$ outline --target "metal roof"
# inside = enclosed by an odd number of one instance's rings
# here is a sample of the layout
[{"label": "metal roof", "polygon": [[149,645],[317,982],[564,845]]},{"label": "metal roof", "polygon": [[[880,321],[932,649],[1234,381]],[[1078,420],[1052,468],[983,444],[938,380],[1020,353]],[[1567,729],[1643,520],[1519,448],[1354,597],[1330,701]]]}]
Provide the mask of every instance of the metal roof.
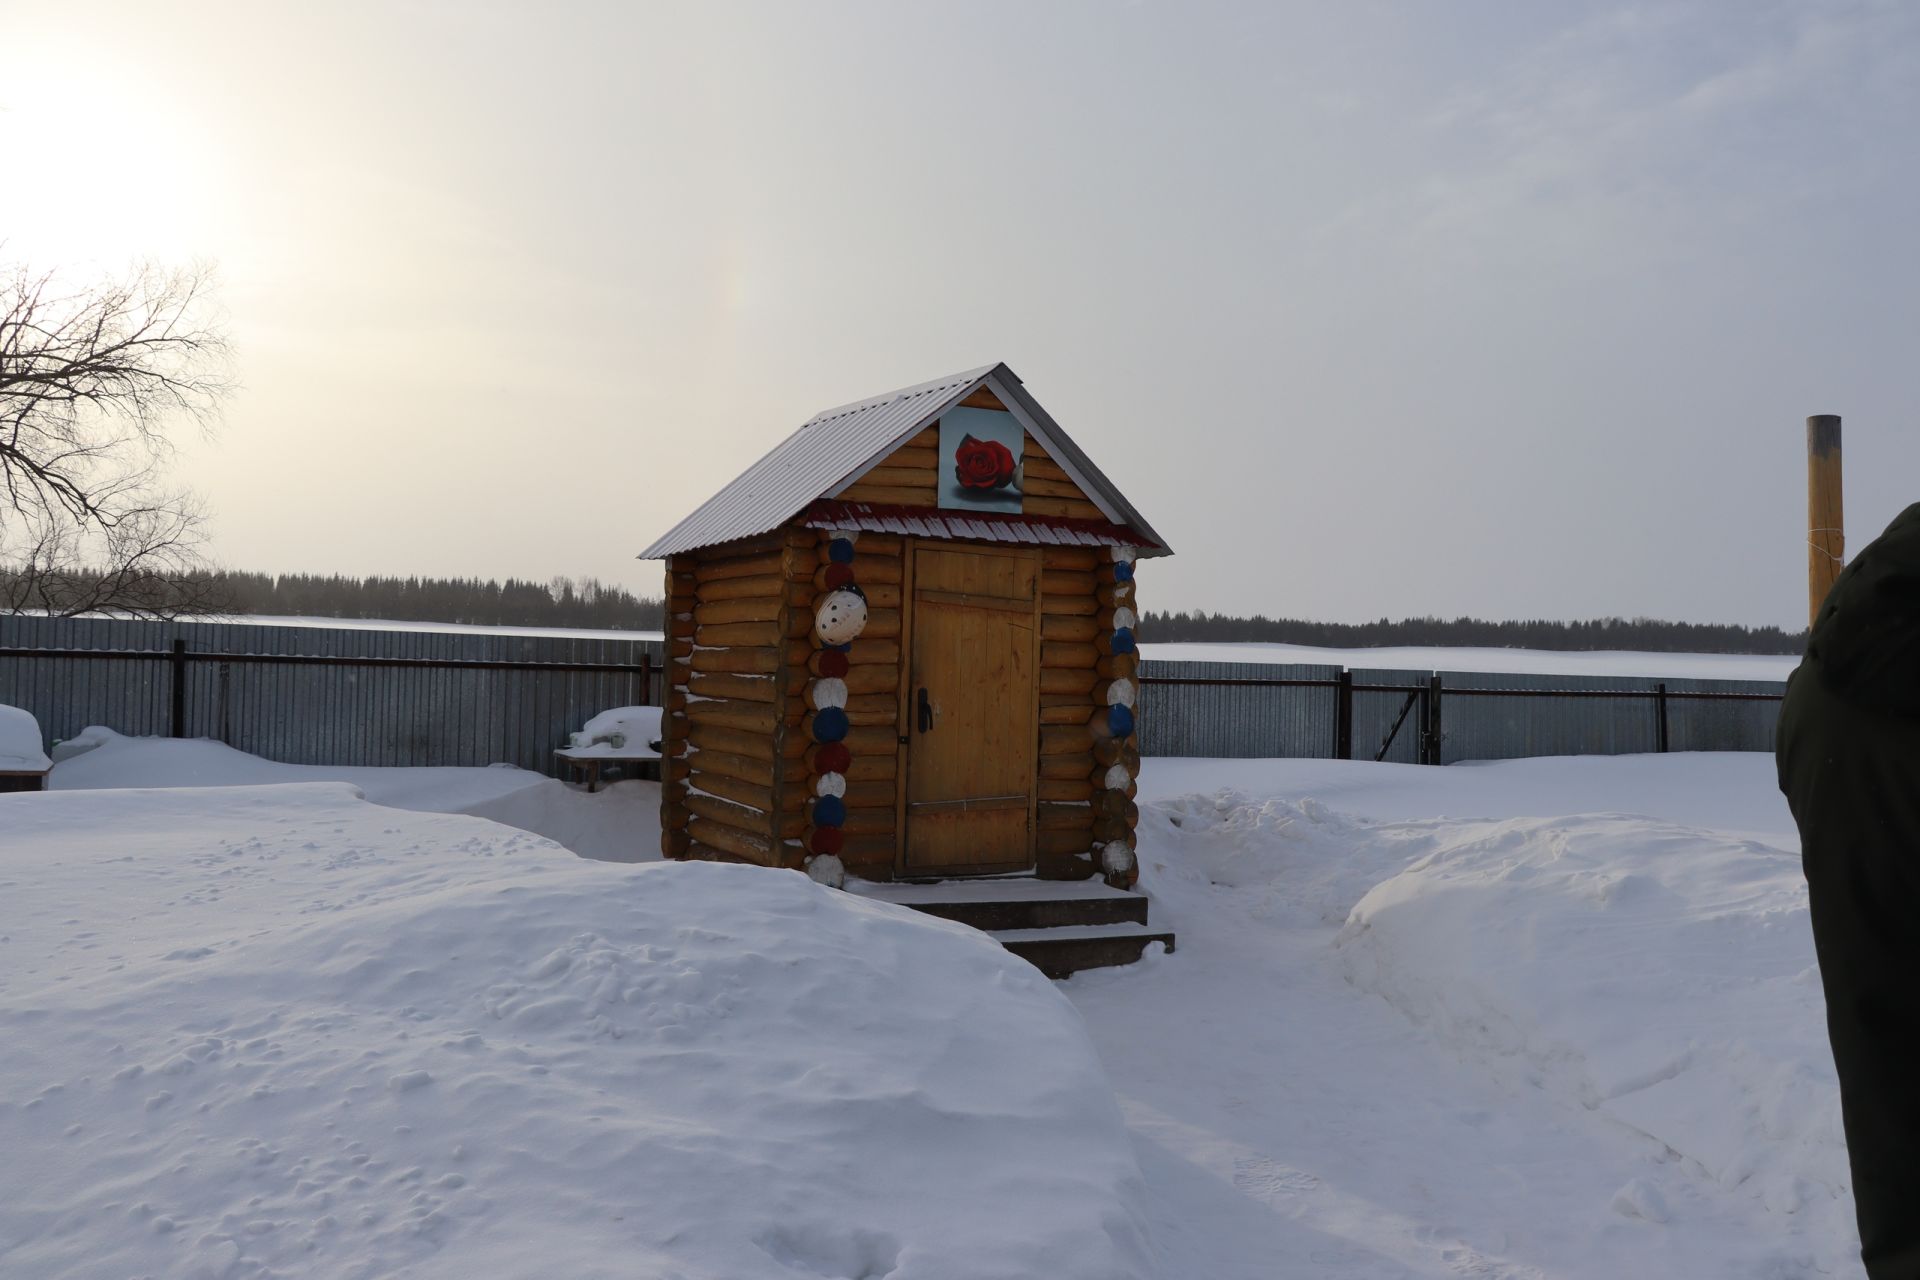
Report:
[{"label": "metal roof", "polygon": [[655,559],[770,531],[797,515],[817,498],[835,496],[904,442],[980,386],[988,386],[1113,522],[1143,535],[1142,555],[1169,554],[1169,548],[1026,391],[1017,376],[1002,362],[820,412],[643,551],[640,559]]}]

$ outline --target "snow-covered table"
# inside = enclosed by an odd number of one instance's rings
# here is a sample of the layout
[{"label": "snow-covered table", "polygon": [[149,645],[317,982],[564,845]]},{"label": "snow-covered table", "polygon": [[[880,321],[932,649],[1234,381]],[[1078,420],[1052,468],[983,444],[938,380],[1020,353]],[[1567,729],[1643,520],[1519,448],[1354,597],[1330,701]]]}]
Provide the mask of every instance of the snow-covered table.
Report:
[{"label": "snow-covered table", "polygon": [[581,732],[574,734],[572,743],[555,751],[569,781],[585,781],[589,793],[596,791],[603,767],[608,763],[643,765],[661,760],[659,749],[661,707],[621,707],[603,712],[589,720]]},{"label": "snow-covered table", "polygon": [[28,711],[0,704],[0,792],[44,790],[46,776],[51,767],[51,761],[42,749],[43,741],[37,720]]}]

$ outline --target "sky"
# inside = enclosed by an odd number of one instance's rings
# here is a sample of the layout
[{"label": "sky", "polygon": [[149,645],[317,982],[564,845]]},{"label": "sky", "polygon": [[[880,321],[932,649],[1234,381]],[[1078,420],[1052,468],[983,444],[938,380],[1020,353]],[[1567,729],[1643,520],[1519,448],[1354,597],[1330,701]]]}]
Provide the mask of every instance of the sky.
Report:
[{"label": "sky", "polygon": [[1389,616],[1654,617],[1799,627],[1806,617],[1805,417],[1844,415],[1849,543],[1856,550],[1920,493],[1913,340],[1920,327],[1920,7],[1901,0],[1668,0],[1658,3],[766,3],[0,3],[0,258],[82,272],[122,270],[132,259],[214,262],[239,385],[211,439],[183,427],[175,472],[206,498],[219,561],[261,571],[597,578],[657,594],[661,568],[636,552],[819,409],[1002,359],[1177,551],[1142,574],[1143,605],[1351,621]]}]

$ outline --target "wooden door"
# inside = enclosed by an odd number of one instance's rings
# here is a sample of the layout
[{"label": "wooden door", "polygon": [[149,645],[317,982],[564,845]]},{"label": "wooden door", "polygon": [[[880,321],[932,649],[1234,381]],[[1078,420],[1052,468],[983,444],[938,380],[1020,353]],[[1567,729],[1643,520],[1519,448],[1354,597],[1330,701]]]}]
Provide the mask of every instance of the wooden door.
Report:
[{"label": "wooden door", "polygon": [[1039,559],[1032,549],[910,544],[910,658],[905,689],[904,829],[898,873],[909,876],[995,874],[1030,870],[1034,864],[1033,820],[1037,751]]}]

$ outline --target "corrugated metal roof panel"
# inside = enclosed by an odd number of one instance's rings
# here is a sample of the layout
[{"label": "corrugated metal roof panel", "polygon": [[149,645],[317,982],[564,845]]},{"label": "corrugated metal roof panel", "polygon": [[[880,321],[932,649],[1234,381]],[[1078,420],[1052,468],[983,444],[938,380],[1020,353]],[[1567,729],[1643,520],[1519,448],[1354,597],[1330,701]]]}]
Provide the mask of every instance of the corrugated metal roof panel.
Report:
[{"label": "corrugated metal roof panel", "polygon": [[639,558],[652,559],[766,532],[779,526],[862,464],[972,390],[996,366],[987,366],[819,413],[656,541]]},{"label": "corrugated metal roof panel", "polygon": [[1123,541],[1067,528],[1063,523],[1031,520],[1025,534],[995,518],[993,529],[981,534],[955,533],[955,517],[936,511],[894,510],[886,532],[914,531],[917,520],[931,520],[922,536],[1041,542],[1050,528],[1056,543],[1135,546],[1144,555],[1169,554],[1169,548],[1026,391],[1017,376],[1003,363],[968,371],[821,412],[654,542],[639,558],[653,559],[771,531],[818,499],[850,483],[903,441],[983,384],[988,385],[1100,508],[1115,516]]}]

